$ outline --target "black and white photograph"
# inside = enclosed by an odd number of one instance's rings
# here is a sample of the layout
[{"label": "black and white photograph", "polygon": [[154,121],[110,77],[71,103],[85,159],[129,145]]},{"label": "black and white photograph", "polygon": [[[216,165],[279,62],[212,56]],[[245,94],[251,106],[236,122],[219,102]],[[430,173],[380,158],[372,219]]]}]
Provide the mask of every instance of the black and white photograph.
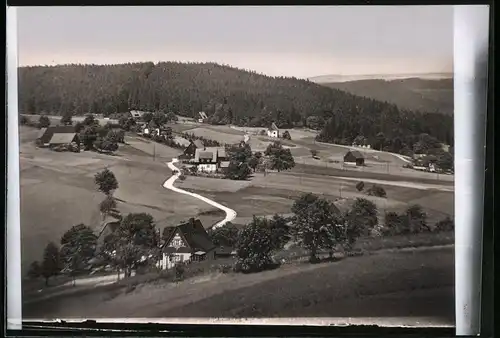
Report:
[{"label": "black and white photograph", "polygon": [[454,27],[452,6],[168,6],[160,7],[23,7],[17,9],[20,212],[22,319],[134,319],[192,321],[221,318],[229,320],[286,319],[290,323],[308,322],[453,327],[455,323]]}]

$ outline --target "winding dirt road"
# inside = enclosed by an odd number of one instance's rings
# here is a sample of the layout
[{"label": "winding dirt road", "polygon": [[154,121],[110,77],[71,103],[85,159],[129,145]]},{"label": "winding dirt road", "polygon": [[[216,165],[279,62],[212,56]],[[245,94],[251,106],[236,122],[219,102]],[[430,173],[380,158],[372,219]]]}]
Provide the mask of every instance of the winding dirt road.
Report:
[{"label": "winding dirt road", "polygon": [[234,210],[227,207],[207,198],[198,194],[190,192],[174,187],[174,182],[178,179],[181,174],[180,170],[173,164],[178,162],[178,158],[173,158],[172,161],[167,163],[167,166],[172,170],[178,172],[164,182],[163,187],[172,191],[194,197],[203,201],[206,203],[224,211],[226,213],[226,217],[221,221],[214,225],[212,228],[216,228],[221,227],[227,223],[233,221],[236,217],[237,214]]}]

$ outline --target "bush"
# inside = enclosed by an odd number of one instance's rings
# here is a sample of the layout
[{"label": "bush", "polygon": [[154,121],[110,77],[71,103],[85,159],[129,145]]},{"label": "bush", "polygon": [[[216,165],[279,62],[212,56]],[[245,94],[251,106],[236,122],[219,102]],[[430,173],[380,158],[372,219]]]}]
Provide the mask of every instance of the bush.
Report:
[{"label": "bush", "polygon": [[177,263],[175,266],[175,279],[178,281],[180,281],[184,279],[185,268],[185,264],[181,262],[182,263]]},{"label": "bush", "polygon": [[356,188],[358,191],[362,191],[363,190],[365,185],[363,181],[361,181],[356,184]]},{"label": "bush", "polygon": [[31,123],[30,119],[27,117],[23,115],[22,115],[19,117],[19,121],[20,125],[30,125]]},{"label": "bush", "polygon": [[378,185],[374,184],[369,190],[368,188],[367,194],[371,196],[381,197],[383,198],[387,197],[385,190],[385,189]]},{"label": "bush", "polygon": [[186,180],[186,176],[183,174],[182,173],[179,177],[179,178],[181,181],[185,181]]},{"label": "bush", "polygon": [[440,221],[435,224],[435,231],[439,232],[450,231],[454,231],[454,222],[451,218],[447,216],[446,218]]},{"label": "bush", "polygon": [[226,264],[224,264],[219,267],[219,271],[224,274],[226,274],[230,272],[231,270],[231,266]]},{"label": "bush", "polygon": [[407,224],[405,215],[399,215],[395,212],[388,212],[385,216],[385,226],[382,232],[384,236],[389,236],[408,233],[410,231],[406,225]]},{"label": "bush", "polygon": [[287,140],[291,140],[291,136],[289,132],[287,131],[286,131],[282,134],[282,138]]}]

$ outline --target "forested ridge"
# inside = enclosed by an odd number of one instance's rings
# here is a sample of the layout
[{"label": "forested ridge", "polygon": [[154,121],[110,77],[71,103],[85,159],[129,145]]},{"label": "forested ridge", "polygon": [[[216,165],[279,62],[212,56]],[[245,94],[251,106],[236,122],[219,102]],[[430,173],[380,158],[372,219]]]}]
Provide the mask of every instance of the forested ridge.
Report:
[{"label": "forested ridge", "polygon": [[392,104],[354,95],[340,90],[329,88],[302,79],[266,76],[255,72],[212,63],[147,62],[112,65],[68,65],[23,67],[19,69],[19,113],[29,114],[82,115],[90,113],[108,115],[129,111],[133,109],[170,112],[194,118],[199,110],[207,113],[211,124],[229,124],[264,127],[275,121],[279,127],[306,126],[321,130],[318,140],[348,144],[360,138],[371,144],[378,142],[380,147],[398,152],[405,147],[412,150],[422,133],[428,134],[445,143],[453,144],[453,117],[430,113],[404,110]]},{"label": "forested ridge", "polygon": [[320,83],[322,85],[341,90],[357,95],[372,98],[376,100],[385,101],[395,104],[400,108],[412,110],[421,110],[449,115],[453,115],[454,102],[453,79],[446,79],[432,80],[416,78],[407,78],[409,79],[387,80],[361,80],[331,83]]}]

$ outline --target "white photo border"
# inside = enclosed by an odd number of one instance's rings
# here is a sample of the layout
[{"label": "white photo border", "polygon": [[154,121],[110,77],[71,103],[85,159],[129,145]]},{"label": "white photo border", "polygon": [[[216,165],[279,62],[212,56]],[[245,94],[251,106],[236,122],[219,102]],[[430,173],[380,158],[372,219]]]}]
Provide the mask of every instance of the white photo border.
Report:
[{"label": "white photo border", "polygon": [[455,167],[455,279],[456,335],[476,335],[480,333],[481,281],[485,171],[486,121],[487,110],[488,78],[489,5],[457,5],[454,9],[454,133]]},{"label": "white photo border", "polygon": [[[475,335],[480,333],[480,298],[481,282],[484,176],[488,67],[487,63],[490,5],[460,5],[454,7],[454,99],[455,113],[454,117],[455,167],[455,230],[456,335]],[[8,105],[7,132],[8,145],[7,158],[7,225],[6,229],[7,315],[7,329],[18,330],[22,328],[22,318],[20,208],[18,94],[17,7],[6,7],[7,31],[7,100]]]}]

